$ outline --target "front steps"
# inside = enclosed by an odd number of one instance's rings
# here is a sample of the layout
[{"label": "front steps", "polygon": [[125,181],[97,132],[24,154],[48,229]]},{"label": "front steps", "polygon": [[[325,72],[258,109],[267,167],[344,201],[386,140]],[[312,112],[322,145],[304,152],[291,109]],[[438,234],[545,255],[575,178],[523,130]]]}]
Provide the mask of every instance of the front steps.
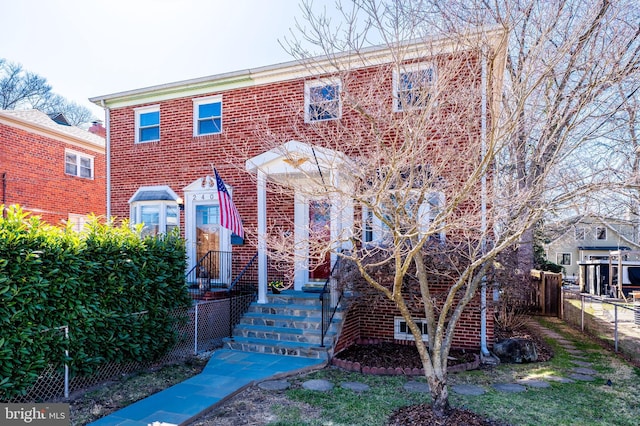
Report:
[{"label": "front steps", "polygon": [[264,304],[252,303],[249,309],[234,330],[232,338],[225,339],[225,343],[228,348],[242,351],[295,356],[330,360],[342,317],[342,313],[338,309],[324,340],[324,347],[320,347],[321,339],[321,304],[318,294],[287,290],[281,294],[268,294],[268,303]]}]

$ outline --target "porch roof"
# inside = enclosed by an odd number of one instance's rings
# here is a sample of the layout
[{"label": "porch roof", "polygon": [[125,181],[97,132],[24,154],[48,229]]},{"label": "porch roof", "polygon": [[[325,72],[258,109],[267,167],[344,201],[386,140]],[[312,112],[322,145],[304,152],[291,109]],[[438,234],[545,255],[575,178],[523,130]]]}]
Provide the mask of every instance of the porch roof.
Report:
[{"label": "porch roof", "polygon": [[257,173],[258,169],[262,171],[268,176],[278,176],[285,177],[289,175],[294,175],[317,176],[318,174],[329,175],[340,167],[349,162],[348,158],[344,153],[330,149],[293,140],[271,149],[246,161],[246,170],[252,173]]}]

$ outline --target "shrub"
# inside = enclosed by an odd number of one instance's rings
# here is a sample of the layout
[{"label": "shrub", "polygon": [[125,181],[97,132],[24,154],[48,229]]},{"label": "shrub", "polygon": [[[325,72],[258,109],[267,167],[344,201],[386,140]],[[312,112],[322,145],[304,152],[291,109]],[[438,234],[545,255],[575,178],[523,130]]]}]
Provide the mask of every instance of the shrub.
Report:
[{"label": "shrub", "polygon": [[[87,374],[104,362],[123,362],[152,360],[162,356],[174,341],[173,320],[167,313],[174,308],[189,306],[191,302],[184,281],[185,255],[184,242],[176,232],[166,236],[142,238],[125,223],[118,227],[92,218],[86,232],[77,233],[68,228],[52,227],[16,207],[9,209],[6,218],[0,218],[0,322],[2,329],[0,336],[0,400],[24,393],[48,363],[60,365],[64,358],[64,350],[68,349],[71,375]],[[69,325],[69,341],[54,328]]]}]

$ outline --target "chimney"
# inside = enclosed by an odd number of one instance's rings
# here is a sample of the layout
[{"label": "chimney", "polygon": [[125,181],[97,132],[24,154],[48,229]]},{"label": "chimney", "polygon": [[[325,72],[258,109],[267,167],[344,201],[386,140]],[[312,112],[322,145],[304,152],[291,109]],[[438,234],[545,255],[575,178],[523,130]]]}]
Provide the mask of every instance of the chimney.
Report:
[{"label": "chimney", "polygon": [[100,121],[93,121],[91,126],[88,130],[88,131],[101,137],[106,137],[106,128],[104,127]]}]

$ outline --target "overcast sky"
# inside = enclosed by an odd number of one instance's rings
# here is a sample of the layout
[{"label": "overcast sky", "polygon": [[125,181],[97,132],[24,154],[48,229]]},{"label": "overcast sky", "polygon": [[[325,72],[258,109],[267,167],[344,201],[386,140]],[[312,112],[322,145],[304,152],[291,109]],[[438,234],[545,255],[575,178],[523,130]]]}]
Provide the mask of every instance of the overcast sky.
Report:
[{"label": "overcast sky", "polygon": [[[0,58],[22,64],[24,69],[38,74],[47,79],[54,92],[91,109],[98,118],[103,118],[103,111],[89,102],[87,98],[160,84],[284,62],[293,60],[278,43],[295,25],[295,17],[302,17],[297,0],[0,0]],[[328,0],[316,0],[314,4],[333,4]]]}]

